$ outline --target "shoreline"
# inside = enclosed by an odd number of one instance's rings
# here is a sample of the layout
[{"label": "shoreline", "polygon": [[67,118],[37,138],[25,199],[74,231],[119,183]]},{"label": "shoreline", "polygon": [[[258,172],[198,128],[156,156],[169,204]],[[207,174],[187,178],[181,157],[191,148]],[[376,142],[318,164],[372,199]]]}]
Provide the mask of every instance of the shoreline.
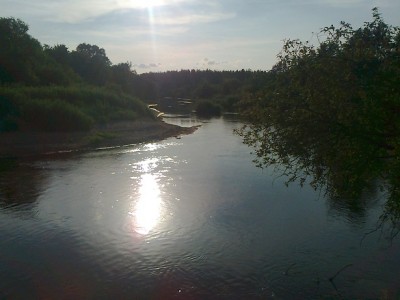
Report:
[{"label": "shoreline", "polygon": [[87,132],[14,132],[0,133],[0,158],[16,158],[47,155],[70,152],[86,151],[109,147],[116,147],[146,142],[162,140],[171,137],[178,137],[182,135],[193,133],[198,127],[182,127],[166,123],[160,120],[146,120],[117,122],[99,126]]}]

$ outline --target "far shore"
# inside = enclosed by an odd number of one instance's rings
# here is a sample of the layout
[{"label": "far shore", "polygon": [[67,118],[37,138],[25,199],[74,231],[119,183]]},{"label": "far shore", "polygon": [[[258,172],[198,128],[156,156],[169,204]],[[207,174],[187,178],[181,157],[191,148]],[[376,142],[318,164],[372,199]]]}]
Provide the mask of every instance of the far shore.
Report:
[{"label": "far shore", "polygon": [[171,137],[177,137],[194,132],[199,127],[182,127],[166,123],[160,120],[137,120],[139,121],[120,122],[99,126],[87,132],[14,132],[0,133],[0,158],[12,158],[34,156],[56,153],[66,152],[81,151],[109,147],[114,147],[153,141],[160,140]]}]

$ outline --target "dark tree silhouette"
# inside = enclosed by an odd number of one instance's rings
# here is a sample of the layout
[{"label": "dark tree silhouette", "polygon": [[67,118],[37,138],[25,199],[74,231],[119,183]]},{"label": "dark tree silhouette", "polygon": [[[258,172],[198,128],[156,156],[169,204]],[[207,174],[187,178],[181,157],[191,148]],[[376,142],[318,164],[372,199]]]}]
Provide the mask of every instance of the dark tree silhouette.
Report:
[{"label": "dark tree silhouette", "polygon": [[0,83],[22,82],[29,83],[33,83],[38,80],[35,76],[34,71],[35,65],[41,61],[41,44],[27,33],[29,28],[27,24],[18,19],[12,18],[0,18]]},{"label": "dark tree silhouette", "polygon": [[243,111],[248,119],[247,125],[239,131],[245,143],[255,148],[257,166],[261,167],[276,166],[281,167],[289,182],[298,180],[302,185],[308,180],[314,188],[325,187],[332,198],[339,199],[346,199],[350,205],[359,200],[366,188],[376,185],[378,179],[388,192],[388,204],[392,216],[400,213],[392,209],[400,206],[399,188],[400,184],[400,121],[398,117],[400,108],[400,29],[386,24],[381,17],[377,9],[373,9],[373,22],[366,22],[360,29],[353,29],[349,24],[342,22],[339,28],[332,26],[323,28],[319,35],[320,44],[316,46],[296,40],[287,40],[279,57],[279,61],[269,73],[263,92],[242,102]]}]

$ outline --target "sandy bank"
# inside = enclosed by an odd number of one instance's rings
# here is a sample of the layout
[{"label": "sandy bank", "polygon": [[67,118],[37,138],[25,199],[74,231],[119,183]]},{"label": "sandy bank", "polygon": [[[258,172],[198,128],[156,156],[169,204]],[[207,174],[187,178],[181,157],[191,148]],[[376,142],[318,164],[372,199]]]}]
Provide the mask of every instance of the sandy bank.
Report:
[{"label": "sandy bank", "polygon": [[64,151],[73,151],[95,149],[101,147],[121,146],[143,142],[159,140],[170,137],[193,133],[198,127],[191,127],[187,128],[169,124],[158,120],[141,120],[133,122],[119,122],[97,127],[89,132],[74,132],[70,133],[60,132],[22,132],[0,133],[0,157],[16,157],[33,156]]}]

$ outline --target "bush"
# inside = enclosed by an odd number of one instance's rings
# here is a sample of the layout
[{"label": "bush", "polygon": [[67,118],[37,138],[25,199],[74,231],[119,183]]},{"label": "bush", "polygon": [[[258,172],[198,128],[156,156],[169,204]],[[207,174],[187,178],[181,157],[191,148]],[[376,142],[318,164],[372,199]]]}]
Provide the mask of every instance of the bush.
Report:
[{"label": "bush", "polygon": [[199,101],[196,105],[196,114],[200,116],[205,117],[220,116],[221,114],[221,107],[218,105],[208,100],[204,100],[206,101]]},{"label": "bush", "polygon": [[52,131],[61,131],[88,130],[94,123],[101,124],[105,124],[111,121],[135,120],[139,118],[153,118],[152,114],[144,103],[137,99],[121,92],[115,91],[105,88],[93,87],[85,85],[77,85],[65,87],[57,86],[30,87],[20,85],[0,87],[0,131],[9,131],[18,129],[18,124],[21,124],[22,129]]},{"label": "bush", "polygon": [[17,130],[18,126],[17,121],[18,111],[16,107],[13,102],[9,101],[6,97],[0,95],[0,132],[14,131]]},{"label": "bush", "polygon": [[21,110],[22,112],[22,119],[31,130],[52,131],[85,131],[90,129],[93,124],[93,119],[85,114],[76,107],[64,101],[56,100],[32,100],[25,103]]}]

